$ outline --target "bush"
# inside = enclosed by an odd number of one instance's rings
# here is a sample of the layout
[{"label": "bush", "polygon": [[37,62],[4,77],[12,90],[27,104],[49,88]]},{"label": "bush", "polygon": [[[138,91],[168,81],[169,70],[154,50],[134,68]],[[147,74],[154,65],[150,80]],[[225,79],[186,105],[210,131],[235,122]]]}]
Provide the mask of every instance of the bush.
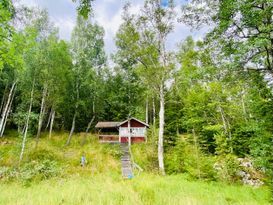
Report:
[{"label": "bush", "polygon": [[2,167],[0,169],[0,179],[7,181],[18,180],[22,181],[22,182],[27,184],[35,180],[39,181],[51,178],[60,175],[62,169],[59,167],[56,161],[51,161],[47,159],[40,162],[36,161],[32,161],[23,165],[20,169],[16,168]]},{"label": "bush", "polygon": [[55,150],[40,149],[32,151],[28,155],[28,160],[31,161],[47,161],[45,160],[54,161],[58,161],[59,159],[59,157],[55,154]]},{"label": "bush", "polygon": [[201,150],[195,146],[189,143],[185,140],[178,140],[175,147],[169,150],[166,155],[165,161],[166,169],[167,173],[171,174],[184,173],[188,173],[191,177],[196,178],[200,178],[210,180],[215,180],[215,171],[213,167],[214,161],[215,161],[213,157],[203,154]]},{"label": "bush", "polygon": [[238,175],[238,170],[240,170],[240,166],[236,156],[229,154],[218,159],[218,160],[214,165],[214,167],[217,172],[217,178],[221,181],[230,182],[228,183],[235,182],[236,182],[240,180],[240,178]]},{"label": "bush", "polygon": [[46,160],[40,162],[34,161],[31,162],[24,165],[20,170],[20,176],[22,180],[27,181],[31,181],[35,179],[39,180],[43,180],[59,175],[61,172],[61,170],[56,161],[51,161],[46,159]]}]

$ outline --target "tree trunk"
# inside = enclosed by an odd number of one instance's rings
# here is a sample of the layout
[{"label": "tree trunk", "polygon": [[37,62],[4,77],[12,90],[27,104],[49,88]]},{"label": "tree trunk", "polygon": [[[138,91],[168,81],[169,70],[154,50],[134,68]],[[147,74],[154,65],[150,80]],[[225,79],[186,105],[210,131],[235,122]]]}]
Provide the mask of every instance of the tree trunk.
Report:
[{"label": "tree trunk", "polygon": [[149,122],[149,109],[148,111],[149,107],[148,97],[146,100],[146,120],[145,121],[147,125]]},{"label": "tree trunk", "polygon": [[92,124],[95,119],[95,101],[94,103],[95,99],[93,102],[92,110],[93,114],[93,116],[88,124],[84,137],[81,144],[83,146],[86,142],[87,135],[90,129]]},{"label": "tree trunk", "polygon": [[95,115],[93,115],[93,116],[89,123],[88,124],[85,134],[83,140],[81,144],[83,146],[86,142],[87,135],[90,129],[92,124],[95,119]]},{"label": "tree trunk", "polygon": [[165,110],[164,93],[164,87],[163,82],[160,87],[160,103],[159,120],[159,128],[158,145],[158,154],[159,170],[161,173],[161,174],[165,175],[164,162],[164,149],[163,145],[164,137],[164,114]]},{"label": "tree trunk", "polygon": [[43,120],[44,115],[45,111],[45,100],[47,92],[47,88],[48,87],[44,86],[42,97],[42,99],[40,111],[38,123],[38,128],[36,138],[36,148],[38,145],[39,139],[41,132],[41,131]]},{"label": "tree trunk", "polygon": [[199,180],[201,178],[201,174],[199,160],[200,162],[198,150],[197,138],[195,133],[195,129],[193,127],[192,131],[194,140],[195,149],[196,153],[196,164],[198,172],[198,176]]},{"label": "tree trunk", "polygon": [[66,143],[67,146],[70,144],[71,140],[75,127],[76,113],[78,111],[75,111],[73,118],[72,125],[69,136]]},{"label": "tree trunk", "polygon": [[11,108],[15,94],[15,90],[12,95],[11,101],[10,101],[7,113],[5,116],[3,127],[0,133],[0,137],[4,137],[3,136],[5,129],[8,117],[11,111]]},{"label": "tree trunk", "polygon": [[31,93],[30,103],[27,117],[25,126],[24,131],[23,139],[22,143],[22,147],[20,155],[19,163],[19,167],[21,162],[22,161],[25,148],[26,141],[28,129],[29,124],[29,120],[32,108],[33,98],[34,88],[35,80],[33,80],[33,83]]},{"label": "tree trunk", "polygon": [[221,106],[219,106],[219,108],[221,115],[222,120],[224,129],[225,130],[225,134],[229,136],[228,137],[230,142],[230,150],[232,154],[233,152],[233,148],[231,144],[232,142],[232,137],[231,135],[229,123],[226,119],[224,115],[224,112]]},{"label": "tree trunk", "polygon": [[48,117],[47,124],[45,129],[46,131],[49,126],[51,121],[52,116],[53,108],[51,108],[50,113]]},{"label": "tree trunk", "polygon": [[52,107],[52,113],[50,123],[49,137],[51,139],[53,125],[55,116],[55,111]]},{"label": "tree trunk", "polygon": [[5,87],[2,98],[0,108],[0,112],[2,112],[5,102],[6,92],[8,87],[8,83]]},{"label": "tree trunk", "polygon": [[[4,108],[2,112],[2,116],[0,122],[0,133],[4,132],[5,127],[4,129],[5,120],[7,119],[7,117],[9,110],[10,106],[11,108],[10,104],[12,99],[13,93],[15,89],[17,81],[15,81],[12,85],[12,86],[9,93],[7,101]],[[2,135],[1,136],[2,138]]]},{"label": "tree trunk", "polygon": [[75,127],[75,122],[78,108],[79,94],[79,83],[77,79],[76,86],[76,99],[75,112],[73,118],[72,124],[69,136],[67,140],[66,145],[67,146],[70,144],[72,137]]},{"label": "tree trunk", "polygon": [[248,122],[247,117],[247,113],[245,105],[245,90],[243,87],[242,91],[241,100],[242,106],[244,117],[245,122]]},{"label": "tree trunk", "polygon": [[153,97],[152,101],[153,113],[153,117],[152,115],[153,119],[153,132],[152,133],[154,138],[156,130],[156,114],[155,101]]}]

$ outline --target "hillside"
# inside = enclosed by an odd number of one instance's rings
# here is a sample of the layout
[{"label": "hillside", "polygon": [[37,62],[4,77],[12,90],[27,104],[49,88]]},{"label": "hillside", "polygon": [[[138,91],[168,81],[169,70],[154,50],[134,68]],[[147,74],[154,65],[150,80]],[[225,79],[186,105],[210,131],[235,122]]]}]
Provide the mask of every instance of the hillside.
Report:
[{"label": "hillside", "polygon": [[[215,205],[222,204],[270,204],[270,192],[267,187],[255,188],[239,185],[230,185],[218,182],[206,182],[191,179],[188,175],[184,174],[164,176],[159,176],[155,168],[156,164],[153,157],[155,154],[150,144],[135,144],[132,148],[136,162],[145,170],[131,180],[122,179],[120,171],[120,149],[118,145],[99,144],[94,136],[88,135],[86,144],[81,147],[81,141],[85,138],[83,134],[74,135],[70,146],[66,147],[64,145],[68,133],[55,133],[50,140],[45,132],[42,136],[38,149],[34,149],[35,139],[29,139],[27,143],[25,158],[21,165],[22,175],[15,177],[9,171],[9,176],[3,172],[2,168],[0,174],[3,182],[0,188],[0,204],[31,204],[35,205],[42,204],[203,204]],[[21,140],[11,132],[10,134],[0,141],[0,152],[1,156],[0,161],[1,167],[10,167],[18,160]],[[85,168],[80,166],[80,155],[85,154],[88,162]]]}]

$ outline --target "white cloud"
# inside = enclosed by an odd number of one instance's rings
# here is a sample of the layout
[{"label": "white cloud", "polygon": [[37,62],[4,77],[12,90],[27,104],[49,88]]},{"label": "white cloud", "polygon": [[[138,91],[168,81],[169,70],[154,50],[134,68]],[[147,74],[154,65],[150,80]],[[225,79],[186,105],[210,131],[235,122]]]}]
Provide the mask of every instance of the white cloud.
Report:
[{"label": "white cloud", "polygon": [[57,28],[58,27],[59,29],[59,33],[61,38],[66,40],[69,41],[71,36],[71,33],[75,25],[75,20],[74,20],[70,18],[64,19],[66,18],[57,18],[54,22]]},{"label": "white cloud", "polygon": [[[108,55],[115,51],[115,43],[114,41],[115,35],[122,21],[121,15],[123,6],[128,0],[99,0],[95,0],[93,7],[94,13],[94,18],[96,22],[104,28],[105,32],[105,48]],[[59,29],[61,39],[69,40],[74,26],[76,21],[76,14],[77,16],[76,7],[77,5],[70,0],[16,0],[24,4],[30,6],[39,6],[40,8],[44,8],[48,10],[51,19]],[[176,48],[178,43],[189,35],[192,35],[195,39],[199,39],[203,36],[206,31],[206,29],[199,31],[193,31],[188,27],[180,23],[176,22],[174,32],[170,34],[167,43],[167,48],[172,50]],[[144,1],[142,0],[129,0],[132,3],[131,12],[135,13],[139,12],[140,8]],[[178,14],[180,14],[180,5],[185,2],[182,0],[176,0],[177,7],[175,9]]]}]

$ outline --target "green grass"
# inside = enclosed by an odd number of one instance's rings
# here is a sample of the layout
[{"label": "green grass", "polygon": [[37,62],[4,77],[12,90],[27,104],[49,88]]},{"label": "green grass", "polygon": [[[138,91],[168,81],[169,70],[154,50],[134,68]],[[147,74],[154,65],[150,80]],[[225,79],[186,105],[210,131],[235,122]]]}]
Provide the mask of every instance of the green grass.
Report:
[{"label": "green grass", "polygon": [[[139,144],[133,145],[134,159],[146,171],[130,180],[126,180],[122,179],[120,171],[120,153],[117,145],[99,144],[94,136],[88,135],[87,145],[81,146],[83,134],[78,134],[74,136],[71,144],[68,148],[64,146],[68,133],[55,133],[50,141],[44,133],[37,149],[34,149],[34,139],[28,138],[23,164],[34,160],[51,159],[57,161],[63,171],[61,176],[42,181],[36,180],[26,184],[21,181],[9,181],[5,182],[0,180],[0,205],[48,205],[69,204],[73,205],[82,204],[93,204],[97,205],[104,204],[122,204],[126,205],[137,204],[151,204],[174,205],[178,204],[187,205],[216,205],[235,204],[256,205],[270,204],[271,193],[268,187],[255,188],[239,185],[230,185],[218,182],[213,182],[195,181],[184,175],[160,176],[156,174],[156,148],[148,144]],[[19,156],[21,139],[13,133],[0,140],[0,166],[16,166]],[[79,165],[80,155],[85,152],[88,162],[87,166],[83,168]]]},{"label": "green grass", "polygon": [[164,177],[151,174],[143,174],[131,180],[124,180],[117,174],[112,175],[109,170],[109,175],[103,174],[99,175],[81,176],[73,176],[63,179],[53,179],[33,184],[29,187],[25,187],[17,183],[2,184],[0,187],[0,204],[6,205],[10,204],[31,205],[46,205],[69,204],[73,205],[80,204],[94,204],[98,205],[103,204],[145,204],[172,205],[176,204],[191,205],[223,205],[227,204],[264,205],[269,204],[270,192],[265,188],[256,189],[249,187],[225,185],[218,183],[209,183],[193,181],[188,181],[183,175],[169,176]]}]

